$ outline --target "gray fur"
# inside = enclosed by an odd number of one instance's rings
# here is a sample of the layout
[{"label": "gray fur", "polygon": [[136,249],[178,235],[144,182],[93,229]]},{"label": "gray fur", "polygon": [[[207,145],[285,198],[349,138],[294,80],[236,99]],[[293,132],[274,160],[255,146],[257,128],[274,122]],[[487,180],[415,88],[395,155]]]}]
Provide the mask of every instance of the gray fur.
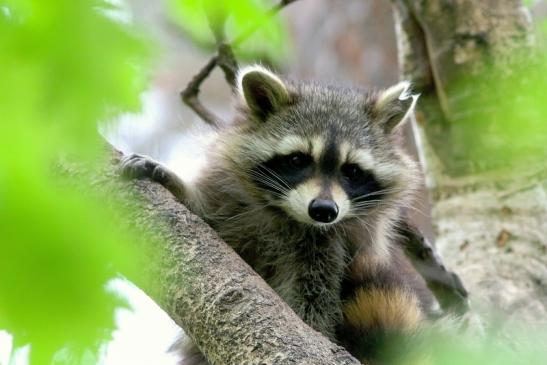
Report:
[{"label": "gray fur", "polygon": [[[193,186],[182,187],[180,181],[173,182],[173,174],[160,169],[164,184],[173,191],[196,213],[205,219],[272,287],[306,323],[335,341],[335,328],[342,320],[341,282],[355,253],[365,251],[379,262],[389,261],[391,239],[395,225],[400,218],[400,208],[410,204],[410,198],[416,185],[415,165],[394,142],[394,137],[378,119],[374,106],[380,95],[376,92],[327,86],[318,84],[283,80],[289,97],[276,100],[276,112],[266,115],[256,113],[256,103],[251,108],[244,102],[250,98],[248,88],[239,108],[239,114],[233,123],[221,132],[208,157],[208,166]],[[353,146],[369,151],[377,163],[389,166],[393,170],[390,179],[391,192],[387,193],[382,202],[364,214],[354,214],[333,226],[315,227],[297,222],[278,208],[273,207],[270,199],[253,184],[249,172],[252,167],[264,161],[263,147],[274,148],[272,144],[289,135],[305,138],[321,135],[327,141],[339,144],[350,141]],[[149,160],[141,155],[125,159],[124,169],[130,171]],[[186,365],[202,364],[203,359],[194,353],[182,363]],[[401,106],[395,103],[388,103],[388,107],[395,107],[400,115]],[[390,110],[382,110],[387,116]]]}]

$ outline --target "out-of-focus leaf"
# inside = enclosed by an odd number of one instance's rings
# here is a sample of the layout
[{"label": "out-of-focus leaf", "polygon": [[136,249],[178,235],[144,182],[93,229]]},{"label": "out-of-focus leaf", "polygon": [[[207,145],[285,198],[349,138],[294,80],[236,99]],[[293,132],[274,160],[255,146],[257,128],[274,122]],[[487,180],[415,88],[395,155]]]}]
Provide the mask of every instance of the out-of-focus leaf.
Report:
[{"label": "out-of-focus leaf", "polygon": [[[542,364],[547,356],[547,333],[536,330],[525,333],[521,330],[507,330],[503,333],[470,334],[459,330],[446,328],[441,331],[437,330],[425,331],[414,338],[407,341],[395,341],[385,348],[383,353],[390,364],[418,364],[441,365],[483,365],[487,364],[506,365],[529,365]],[[496,327],[494,322],[489,325]]]},{"label": "out-of-focus leaf", "polygon": [[284,59],[289,55],[290,47],[290,41],[283,23],[279,16],[267,16],[268,11],[274,2],[263,0],[228,0],[224,1],[208,0],[170,0],[171,13],[174,21],[199,45],[212,50],[215,45],[215,41],[212,30],[216,28],[224,29],[227,36],[227,41],[231,41],[237,36],[258,25],[254,34],[235,50],[238,57],[249,58],[265,57],[274,61],[278,62]]},{"label": "out-of-focus leaf", "polygon": [[453,151],[459,155],[454,157],[466,162],[470,162],[480,169],[487,168],[527,166],[531,163],[537,163],[547,158],[547,105],[545,101],[545,90],[547,90],[547,56],[539,49],[536,54],[519,56],[518,61],[501,69],[492,68],[483,70],[480,75],[459,80],[453,84],[454,95],[459,95],[451,111],[450,130],[450,141]]},{"label": "out-of-focus leaf", "polygon": [[60,180],[53,170],[54,162],[63,155],[95,161],[104,144],[97,131],[97,123],[123,110],[136,109],[139,105],[139,93],[143,85],[148,48],[133,28],[109,19],[100,10],[103,2],[95,0],[0,0],[0,329],[5,329],[13,335],[16,347],[31,343],[31,364],[50,364],[53,353],[65,348],[56,363],[77,364],[84,360],[84,348],[96,349],[101,341],[108,338],[113,326],[114,308],[123,304],[116,295],[106,290],[105,284],[121,268],[129,270],[133,265],[136,255],[130,248],[131,234],[120,229],[112,213],[105,208],[104,198],[83,192]]},{"label": "out-of-focus leaf", "polygon": [[547,20],[544,20],[541,22],[540,29],[543,33],[545,35],[547,35]]}]

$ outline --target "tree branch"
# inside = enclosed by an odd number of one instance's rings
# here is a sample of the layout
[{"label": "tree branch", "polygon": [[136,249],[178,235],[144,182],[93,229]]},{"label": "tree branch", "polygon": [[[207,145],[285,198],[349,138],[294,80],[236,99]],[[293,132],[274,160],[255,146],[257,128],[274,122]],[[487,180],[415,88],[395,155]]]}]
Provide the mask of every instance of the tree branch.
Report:
[{"label": "tree branch", "polygon": [[189,107],[208,124],[218,128],[220,123],[220,119],[207,109],[200,101],[198,97],[201,85],[203,82],[210,74],[217,64],[217,60],[218,56],[214,56],[209,61],[192,79],[186,87],[180,94],[183,101]]},{"label": "tree branch", "polygon": [[129,217],[124,219],[149,236],[146,242],[153,242],[151,246],[138,248],[154,255],[161,253],[161,261],[146,259],[141,265],[146,275],[130,278],[159,304],[170,316],[194,341],[212,364],[278,364],[355,365],[360,364],[349,353],[306,325],[248,265],[206,224],[175,199],[171,193],[159,184],[146,179],[127,181],[120,179],[116,171],[119,161],[118,153],[110,164],[106,164],[103,171],[93,171],[93,186],[106,189],[108,194],[124,205],[133,206],[136,197],[140,204],[140,209],[132,209]]}]

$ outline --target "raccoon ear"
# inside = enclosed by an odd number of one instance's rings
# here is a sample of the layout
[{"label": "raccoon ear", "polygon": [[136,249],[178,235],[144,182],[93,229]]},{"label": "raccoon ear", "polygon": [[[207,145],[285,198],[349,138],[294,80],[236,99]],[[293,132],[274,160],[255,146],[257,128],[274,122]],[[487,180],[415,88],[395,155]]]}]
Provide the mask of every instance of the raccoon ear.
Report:
[{"label": "raccoon ear", "polygon": [[383,126],[386,133],[390,132],[402,125],[413,111],[418,98],[420,94],[412,94],[410,81],[403,81],[399,83],[379,93],[379,94],[374,105],[374,115],[378,118]]},{"label": "raccoon ear", "polygon": [[273,73],[266,69],[260,66],[252,66],[241,69],[238,76],[238,89],[239,93],[243,98],[250,110],[262,119],[265,119],[268,115],[278,111],[281,107],[289,102],[289,93],[285,85],[281,79]]}]

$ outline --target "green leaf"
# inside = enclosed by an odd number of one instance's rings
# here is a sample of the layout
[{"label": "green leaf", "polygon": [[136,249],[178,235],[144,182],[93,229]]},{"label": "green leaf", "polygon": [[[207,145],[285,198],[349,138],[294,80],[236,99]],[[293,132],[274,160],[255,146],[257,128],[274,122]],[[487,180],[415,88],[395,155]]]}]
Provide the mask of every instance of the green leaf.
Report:
[{"label": "green leaf", "polygon": [[133,27],[118,23],[107,17],[100,10],[104,3],[96,0],[10,0],[0,2],[0,137],[0,327],[14,335],[15,347],[31,343],[31,364],[50,364],[55,353],[64,348],[63,360],[73,365],[84,361],[86,348],[96,350],[101,341],[107,340],[114,325],[114,309],[124,304],[115,294],[107,291],[105,285],[120,269],[129,270],[134,264],[137,254],[130,249],[131,233],[120,228],[114,214],[105,207],[104,197],[81,191],[53,174],[53,165],[62,155],[96,162],[105,143],[97,132],[97,123],[111,117],[120,111],[135,110],[139,107],[139,94],[144,84],[149,54],[148,45]]},{"label": "green leaf", "polygon": [[536,328],[525,333],[521,329],[504,327],[503,333],[497,333],[493,330],[500,324],[493,323],[485,323],[490,329],[490,333],[473,334],[471,328],[466,331],[456,330],[456,322],[451,330],[446,324],[444,330],[425,330],[419,335],[407,341],[395,341],[385,348],[383,352],[389,360],[387,363],[394,364],[467,365],[482,365],[486,364],[507,365],[520,365],[543,364],[547,355],[547,349],[545,345],[547,338],[547,333]]},{"label": "green leaf", "polygon": [[279,16],[267,16],[272,5],[272,1],[258,0],[228,0],[224,1],[210,0],[170,0],[170,6],[172,18],[190,37],[195,43],[207,49],[215,49],[215,40],[212,29],[224,30],[228,42],[251,29],[257,29],[248,40],[234,49],[237,55],[246,59],[266,58],[278,62],[289,57],[291,44],[284,24]]}]

